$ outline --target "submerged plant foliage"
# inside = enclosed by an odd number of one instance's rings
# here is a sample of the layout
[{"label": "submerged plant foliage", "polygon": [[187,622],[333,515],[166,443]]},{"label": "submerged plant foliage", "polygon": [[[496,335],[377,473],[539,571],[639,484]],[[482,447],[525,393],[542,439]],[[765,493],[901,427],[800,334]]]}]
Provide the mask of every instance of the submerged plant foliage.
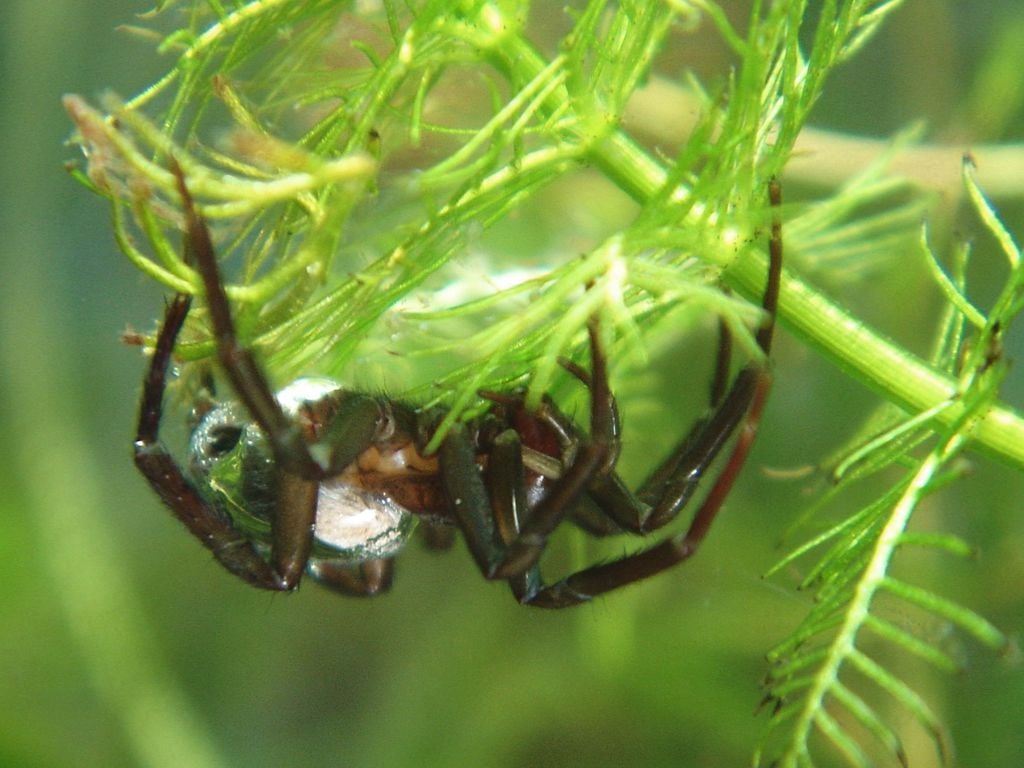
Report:
[{"label": "submerged plant foliage", "polygon": [[[902,549],[930,550],[947,557],[968,557],[973,549],[960,538],[946,533],[907,531],[912,517],[927,497],[938,492],[964,472],[961,456],[980,417],[994,405],[1009,366],[1002,355],[1002,338],[1024,305],[1024,271],[1019,250],[976,185],[969,159],[964,162],[964,183],[978,216],[998,242],[1009,263],[1009,274],[991,310],[983,313],[968,299],[964,277],[969,249],[959,250],[955,274],[947,275],[933,255],[922,231],[922,245],[950,301],[945,325],[932,361],[958,380],[957,391],[933,410],[957,406],[961,410],[956,423],[936,431],[927,427],[933,412],[907,416],[885,411],[879,431],[850,450],[833,468],[834,488],[814,505],[816,513],[863,480],[896,468],[896,480],[885,493],[839,521],[782,559],[772,570],[777,572],[819,553],[799,585],[814,594],[815,604],[796,631],[768,654],[772,664],[766,701],[774,710],[767,734],[755,760],[758,765],[817,766],[812,737],[818,736],[831,743],[852,766],[874,766],[871,754],[880,746],[904,765],[909,764],[902,740],[886,715],[890,702],[902,707],[932,736],[943,762],[949,762],[950,744],[943,725],[923,696],[886,664],[895,649],[948,673],[957,670],[959,662],[930,636],[928,619],[950,625],[996,650],[1007,647],[1005,635],[974,611],[892,573],[892,563]],[[917,611],[925,619],[905,621],[907,611]],[[870,746],[861,744],[858,733],[875,742]]]},{"label": "submerged plant foliage", "polygon": [[[117,242],[135,266],[172,291],[202,294],[201,282],[178,248],[181,209],[169,163],[175,159],[216,235],[241,340],[255,348],[278,384],[313,373],[450,406],[449,423],[483,406],[477,391],[525,385],[534,404],[564,378],[557,360],[582,348],[587,319],[600,311],[627,365],[644,354],[668,313],[681,307],[722,318],[749,357],[760,354],[752,336],[765,279],[769,181],[779,176],[832,68],[858,52],[900,0],[831,0],[808,14],[805,2],[754,3],[746,30],[735,27],[712,0],[586,2],[565,11],[513,0],[409,3],[275,0],[223,3],[166,0],[145,21],[175,26],[158,37],[160,51],[175,58],[166,75],[131,98],[64,99],[87,159],[77,178],[110,201]],[[994,647],[1004,642],[996,630],[970,611],[888,573],[890,560],[902,545],[966,552],[967,546],[949,537],[906,533],[906,525],[921,500],[955,475],[957,458],[971,444],[1019,468],[1024,466],[1024,421],[997,401],[1003,372],[998,342],[1020,307],[1020,256],[967,173],[966,188],[1012,262],[1005,293],[987,314],[973,306],[965,292],[962,267],[947,276],[921,239],[951,309],[942,347],[926,362],[877,334],[790,272],[784,276],[778,317],[788,331],[885,397],[898,412],[839,469],[834,495],[865,476],[899,464],[905,473],[887,494],[802,547],[779,566],[792,564],[819,547],[827,550],[803,582],[819,601],[792,638],[773,651],[768,697],[776,708],[759,759],[765,764],[812,765],[810,736],[821,733],[854,765],[869,765],[868,754],[844,725],[850,717],[900,760],[904,750],[894,729],[839,676],[853,668],[915,714],[943,744],[941,726],[918,695],[857,644],[864,629],[945,669],[953,660],[874,611],[877,594],[886,593],[946,619]],[[788,251],[814,255],[817,268],[857,271],[915,231],[930,202],[875,167],[819,205],[782,212]],[[654,152],[637,139],[623,119],[635,94],[657,78],[651,73],[672,35],[684,39],[701,25],[713,28],[731,53],[731,70],[715,82],[685,81],[698,110],[679,146]],[[202,310],[194,312],[176,354],[185,364],[209,360],[215,351]],[[515,228],[525,209],[558,207],[549,233]],[[531,40],[528,15],[546,13],[547,42]]]}]

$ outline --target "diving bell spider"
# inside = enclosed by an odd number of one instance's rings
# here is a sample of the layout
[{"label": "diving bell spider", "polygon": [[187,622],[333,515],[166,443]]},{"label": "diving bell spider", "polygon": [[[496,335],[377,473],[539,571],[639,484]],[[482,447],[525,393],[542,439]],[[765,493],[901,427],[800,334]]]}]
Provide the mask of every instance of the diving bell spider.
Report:
[{"label": "diving bell spider", "polygon": [[[351,595],[373,595],[390,587],[394,559],[418,518],[431,533],[446,525],[460,530],[481,572],[489,579],[506,579],[520,603],[547,608],[565,608],[660,572],[689,558],[698,548],[743,465],[755,436],[771,379],[761,361],[746,364],[727,387],[730,357],[728,334],[722,330],[709,410],[634,495],[614,471],[620,443],[620,426],[596,314],[589,323],[590,371],[567,361],[563,366],[590,391],[589,434],[584,434],[546,398],[534,412],[526,409],[522,393],[481,392],[492,406],[483,416],[452,426],[434,455],[423,450],[446,411],[438,408],[422,411],[383,396],[348,391],[325,379],[300,379],[276,395],[251,351],[239,343],[208,230],[179,171],[174,167],[186,221],[186,251],[202,277],[219,361],[238,401],[209,407],[192,433],[190,468],[182,469],[159,440],[163,395],[173,350],[193,298],[180,292],[169,302],[144,384],[135,447],[135,463],[172,512],[227,570],[258,588],[287,591],[297,587],[304,571],[325,585]],[[538,563],[551,533],[566,519],[596,537],[619,533],[648,534],[675,519],[730,438],[738,431],[735,444],[687,530],[615,560],[588,567],[550,584],[543,579]],[[781,227],[776,219],[770,230],[768,276],[762,304],[767,318],[755,337],[763,353],[769,354],[777,307],[782,257]],[[779,187],[771,183],[771,205],[779,206]]]}]

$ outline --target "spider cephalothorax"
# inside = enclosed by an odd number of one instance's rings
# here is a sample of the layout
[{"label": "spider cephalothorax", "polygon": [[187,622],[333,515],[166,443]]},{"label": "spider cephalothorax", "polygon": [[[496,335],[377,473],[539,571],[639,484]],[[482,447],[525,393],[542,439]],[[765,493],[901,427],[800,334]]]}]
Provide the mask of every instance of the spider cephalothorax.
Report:
[{"label": "spider cephalothorax", "polygon": [[[573,605],[664,570],[690,557],[700,544],[742,466],[754,438],[771,379],[761,363],[749,363],[726,385],[730,349],[723,331],[711,408],[634,495],[614,472],[619,443],[619,421],[596,317],[589,324],[591,371],[568,362],[565,368],[591,392],[589,428],[585,434],[546,398],[537,410],[527,410],[522,393],[481,392],[493,405],[483,416],[451,427],[434,455],[425,450],[444,414],[442,409],[419,410],[389,398],[344,390],[327,379],[299,379],[275,395],[251,352],[239,344],[207,227],[195,207],[179,169],[175,168],[186,216],[188,248],[202,277],[220,363],[237,399],[208,409],[192,433],[189,469],[182,469],[158,439],[163,397],[172,351],[191,304],[191,295],[177,294],[168,305],[144,386],[135,446],[136,464],[172,511],[228,570],[259,588],[294,590],[305,571],[324,584],[349,594],[372,595],[390,586],[393,559],[418,521],[432,533],[445,528],[459,530],[484,576],[508,581],[518,601],[553,609]],[[739,430],[736,442],[686,532],[661,539],[635,553],[579,571],[550,584],[542,578],[538,563],[551,533],[566,519],[595,536],[619,533],[648,534],[675,519],[731,436]],[[768,277],[763,303],[768,319],[756,336],[766,355],[771,345],[781,269],[781,234],[777,223],[772,226]],[[771,185],[772,204],[778,205],[778,188]]]}]

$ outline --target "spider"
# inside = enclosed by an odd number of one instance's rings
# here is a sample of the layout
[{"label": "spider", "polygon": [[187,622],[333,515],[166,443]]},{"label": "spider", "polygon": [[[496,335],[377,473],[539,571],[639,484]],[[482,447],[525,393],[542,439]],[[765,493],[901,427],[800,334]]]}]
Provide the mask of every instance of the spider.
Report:
[{"label": "spider", "polygon": [[[429,532],[458,529],[484,577],[506,580],[519,603],[552,609],[571,606],[656,574],[688,559],[697,550],[744,463],[756,433],[771,381],[763,362],[748,362],[729,383],[729,333],[721,330],[710,408],[634,495],[615,472],[621,427],[596,314],[588,323],[590,370],[564,360],[564,368],[590,391],[590,417],[586,434],[544,397],[537,410],[526,409],[523,392],[480,392],[492,405],[482,416],[451,427],[435,455],[424,450],[445,412],[441,407],[422,411],[383,396],[345,390],[327,379],[301,378],[275,395],[252,351],[239,343],[207,226],[198,211],[179,167],[173,166],[185,215],[185,253],[202,277],[219,363],[238,400],[209,407],[191,434],[189,468],[181,468],[158,437],[171,355],[193,298],[177,293],[168,303],[143,388],[134,448],[136,465],[172,512],[226,569],[255,587],[283,591],[296,589],[304,573],[341,593],[369,596],[390,588],[395,557],[419,519]],[[642,536],[663,527],[677,516],[735,432],[736,442],[687,529],[618,559],[585,568],[555,582],[544,581],[538,564],[551,534],[566,519],[595,537],[625,532]],[[778,300],[782,255],[781,227],[776,219],[771,228],[767,281],[762,304],[767,318],[755,337],[766,356],[770,350]],[[778,207],[779,186],[771,183],[769,198]]]}]

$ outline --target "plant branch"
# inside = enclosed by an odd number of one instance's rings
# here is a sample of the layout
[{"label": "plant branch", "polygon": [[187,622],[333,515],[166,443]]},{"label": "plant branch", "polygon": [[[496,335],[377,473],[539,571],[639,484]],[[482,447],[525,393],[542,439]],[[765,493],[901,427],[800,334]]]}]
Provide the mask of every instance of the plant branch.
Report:
[{"label": "plant branch", "polygon": [[[891,402],[913,414],[933,408],[949,399],[956,390],[955,382],[852,316],[843,308],[789,272],[783,274],[778,316],[782,325],[829,360]],[[641,205],[660,193],[668,178],[668,170],[619,127],[589,147],[589,159]],[[975,446],[991,456],[1019,468],[1024,468],[1024,420],[1010,408],[997,405],[980,417],[971,436]],[[744,258],[735,260],[723,273],[724,282],[748,299],[757,301],[762,290],[766,267],[764,259]],[[520,37],[510,43],[509,56],[513,56],[523,78],[532,79],[544,66],[544,60]],[[963,417],[960,407],[938,409],[934,424],[948,427]]]},{"label": "plant branch", "polygon": [[[886,166],[890,173],[927,189],[939,192],[949,199],[955,199],[963,194],[961,179],[961,158],[966,151],[972,155],[978,167],[979,184],[994,198],[1024,198],[1024,143],[974,145],[966,142],[959,144],[909,143],[894,154]],[[797,137],[792,156],[786,166],[784,179],[832,188],[841,186],[891,151],[893,141],[806,127]],[[695,126],[703,106],[695,93],[677,82],[655,75],[631,97],[624,119],[645,142],[658,145],[675,146],[685,141]]]}]

